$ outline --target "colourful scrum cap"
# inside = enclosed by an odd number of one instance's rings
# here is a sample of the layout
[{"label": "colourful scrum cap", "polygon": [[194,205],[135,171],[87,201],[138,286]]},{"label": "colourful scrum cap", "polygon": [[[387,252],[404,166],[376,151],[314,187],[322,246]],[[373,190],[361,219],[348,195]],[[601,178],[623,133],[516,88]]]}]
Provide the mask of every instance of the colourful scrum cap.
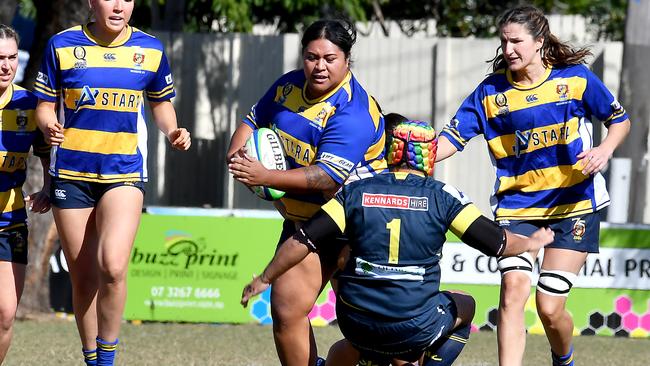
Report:
[{"label": "colourful scrum cap", "polygon": [[436,159],[437,145],[436,134],[434,128],[424,121],[405,121],[396,126],[389,135],[391,139],[387,151],[386,159],[389,166],[394,166],[406,163],[409,168],[415,169],[423,172],[430,176],[433,176],[435,157]]}]

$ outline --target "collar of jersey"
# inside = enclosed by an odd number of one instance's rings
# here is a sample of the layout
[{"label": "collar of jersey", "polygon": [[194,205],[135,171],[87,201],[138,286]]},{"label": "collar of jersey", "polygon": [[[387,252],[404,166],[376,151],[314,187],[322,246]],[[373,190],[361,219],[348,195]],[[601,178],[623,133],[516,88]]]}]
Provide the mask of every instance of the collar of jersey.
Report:
[{"label": "collar of jersey", "polygon": [[529,85],[525,85],[518,83],[513,80],[512,75],[509,69],[506,70],[506,76],[508,81],[511,85],[517,89],[522,90],[528,90],[533,89],[537,87],[543,83],[548,79],[550,75],[552,70],[552,66],[549,66],[545,71],[541,78],[536,83]]},{"label": "collar of jersey", "polygon": [[106,47],[116,47],[121,46],[127,42],[130,38],[133,32],[133,28],[127,24],[127,31],[124,36],[117,39],[112,42],[108,43],[103,42],[94,36],[93,36],[88,27],[90,23],[83,25],[82,30],[86,37],[93,42],[101,46]]},{"label": "collar of jersey", "polygon": [[333,90],[326,94],[320,97],[312,99],[308,98],[306,93],[307,87],[307,81],[302,89],[302,96],[305,101],[310,104],[315,104],[322,101],[327,99],[335,93],[344,85],[350,81],[352,75],[349,70],[344,78]]},{"label": "collar of jersey", "polygon": [[414,172],[398,171],[394,171],[396,172],[392,172],[398,180],[404,180],[409,176],[407,175],[411,174],[419,176],[423,177],[427,176],[424,173],[420,172]]},{"label": "collar of jersey", "polygon": [[12,83],[7,88],[5,96],[1,99],[0,100],[0,109],[2,109],[6,107],[11,101],[13,97],[14,88],[14,84]]}]

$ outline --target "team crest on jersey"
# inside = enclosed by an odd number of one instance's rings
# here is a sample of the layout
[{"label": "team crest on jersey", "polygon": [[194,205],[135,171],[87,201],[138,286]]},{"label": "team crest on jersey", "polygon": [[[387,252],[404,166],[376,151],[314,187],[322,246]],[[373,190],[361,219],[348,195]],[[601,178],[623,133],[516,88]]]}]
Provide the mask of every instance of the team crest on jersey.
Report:
[{"label": "team crest on jersey", "polygon": [[92,106],[96,105],[96,98],[99,94],[99,90],[92,91],[87,85],[82,88],[81,94],[79,99],[75,101],[76,108],[75,109],[75,114],[82,106]]},{"label": "team crest on jersey", "polygon": [[74,56],[77,60],[74,65],[75,70],[76,69],[83,69],[87,68],[87,62],[85,59],[86,55],[86,51],[84,47],[80,46],[76,46],[73,50],[73,54]]},{"label": "team crest on jersey", "polygon": [[521,153],[527,149],[529,145],[531,133],[530,131],[526,132],[523,132],[519,130],[515,130],[515,143],[513,147],[513,150],[517,158],[520,157]]},{"label": "team crest on jersey", "polygon": [[290,94],[293,88],[293,86],[291,83],[287,83],[283,85],[281,93],[283,93],[282,94],[278,100],[278,103],[283,104],[285,103],[287,98]]},{"label": "team crest on jersey", "polygon": [[573,218],[574,223],[572,231],[574,241],[579,242],[580,242],[585,234],[586,230],[586,221],[580,218],[575,218],[574,220]]},{"label": "team crest on jersey", "polygon": [[21,110],[17,110],[16,122],[18,129],[23,130],[25,130],[27,126],[28,122],[27,112]]},{"label": "team crest on jersey", "polygon": [[145,60],[145,54],[141,52],[137,51],[136,51],[133,56],[134,67],[139,68],[141,67]]},{"label": "team crest on jersey", "polygon": [[320,125],[323,121],[327,115],[327,111],[326,108],[323,108],[317,115],[315,118],[314,122],[315,122]]},{"label": "team crest on jersey", "polygon": [[564,101],[568,99],[569,87],[567,83],[563,81],[556,85],[556,93],[558,94],[560,101]]},{"label": "team crest on jersey", "polygon": [[391,208],[398,209],[420,211],[428,211],[428,197],[416,197],[400,195],[386,194],[363,193],[362,204],[363,207]]},{"label": "team crest on jersey", "polygon": [[506,95],[503,93],[497,93],[494,100],[496,106],[498,107],[498,111],[497,115],[504,115],[508,113],[509,113],[508,102]]}]

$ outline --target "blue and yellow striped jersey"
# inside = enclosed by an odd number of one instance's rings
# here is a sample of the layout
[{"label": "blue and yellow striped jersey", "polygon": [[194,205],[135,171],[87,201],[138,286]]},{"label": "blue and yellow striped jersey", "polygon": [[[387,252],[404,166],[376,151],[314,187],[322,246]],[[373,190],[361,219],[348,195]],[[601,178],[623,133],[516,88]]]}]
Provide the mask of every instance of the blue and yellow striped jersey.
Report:
[{"label": "blue and yellow striped jersey", "polygon": [[24,225],[27,219],[22,187],[26,179],[26,174],[28,154],[32,145],[35,156],[47,157],[50,150],[37,126],[35,115],[35,110],[38,99],[30,92],[16,85],[10,85],[0,103],[0,157],[1,161],[0,170],[0,230],[17,226]]},{"label": "blue and yellow striped jersey", "polygon": [[582,166],[576,157],[579,153],[593,147],[592,125],[591,118],[596,117],[607,126],[628,120],[626,112],[598,78],[584,64],[549,68],[540,82],[528,86],[520,85],[513,81],[509,71],[499,71],[487,77],[464,101],[454,117],[441,132],[461,151],[471,138],[479,134],[484,135],[495,167],[497,179],[492,199],[494,212],[497,220],[517,219],[528,220],[564,218],[597,211],[610,203],[604,179],[600,173],[588,176],[581,174]]},{"label": "blue and yellow striped jersey", "polygon": [[64,129],[64,143],[52,149],[50,172],[53,176],[69,179],[107,183],[123,181],[147,181],[146,159],[147,155],[147,138],[143,94],[152,102],[166,101],[175,96],[171,72],[161,42],[152,36],[132,27],[128,27],[125,36],[109,44],[104,44],[92,36],[86,26],[75,26],[52,37],[47,45],[42,66],[34,86],[35,94],[41,99],[51,102],[58,102],[58,118]]},{"label": "blue and yellow striped jersey", "polygon": [[[313,165],[319,166],[338,183],[366,178],[385,170],[384,149],[385,138],[383,118],[375,101],[361,86],[350,72],[334,90],[318,99],[311,100],[305,95],[306,79],[303,70],[295,70],[284,75],[277,80],[246,116],[243,122],[255,129],[265,127],[274,129],[281,138],[290,169]],[[303,195],[288,193],[280,200],[288,218],[294,220],[305,220],[312,216],[325,201],[323,194],[313,194]]]},{"label": "blue and yellow striped jersey", "polygon": [[453,187],[423,175],[396,172],[381,174],[346,185],[336,196],[321,208],[338,225],[338,232],[346,234],[351,250],[350,257],[339,277],[337,300],[361,311],[393,319],[411,319],[435,307],[440,284],[440,260],[448,229],[452,230],[461,239],[466,231],[481,215],[479,211],[466,196]]}]

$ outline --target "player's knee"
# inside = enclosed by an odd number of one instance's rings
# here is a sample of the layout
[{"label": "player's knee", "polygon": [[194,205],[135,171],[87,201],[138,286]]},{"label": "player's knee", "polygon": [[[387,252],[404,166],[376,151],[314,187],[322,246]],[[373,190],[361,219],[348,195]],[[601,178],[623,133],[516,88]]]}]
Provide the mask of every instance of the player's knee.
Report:
[{"label": "player's knee", "polygon": [[539,298],[536,304],[537,308],[538,314],[543,323],[548,324],[553,324],[557,322],[563,318],[564,311],[564,307],[563,302],[555,301],[541,301],[540,303]]},{"label": "player's knee", "polygon": [[567,297],[577,277],[574,273],[558,270],[547,270],[543,269],[540,273],[539,279],[537,285],[537,291],[549,296],[562,297]]},{"label": "player's knee", "polygon": [[10,307],[2,306],[0,309],[0,333],[5,333],[11,330],[15,320],[16,310],[15,306],[13,309]]},{"label": "player's knee", "polygon": [[110,284],[118,284],[126,282],[127,268],[124,266],[119,264],[111,263],[104,263],[100,265],[100,274],[102,282]]},{"label": "player's knee", "polygon": [[506,275],[502,278],[501,287],[501,296],[500,307],[504,308],[513,307],[523,307],[528,299],[530,292],[530,285],[531,287],[530,279],[527,274],[519,272],[514,272]]},{"label": "player's knee", "polygon": [[470,295],[461,291],[450,291],[451,296],[453,299],[456,307],[457,313],[457,317],[461,320],[461,324],[467,324],[471,322],[475,314],[476,307],[476,303],[474,298]]}]

